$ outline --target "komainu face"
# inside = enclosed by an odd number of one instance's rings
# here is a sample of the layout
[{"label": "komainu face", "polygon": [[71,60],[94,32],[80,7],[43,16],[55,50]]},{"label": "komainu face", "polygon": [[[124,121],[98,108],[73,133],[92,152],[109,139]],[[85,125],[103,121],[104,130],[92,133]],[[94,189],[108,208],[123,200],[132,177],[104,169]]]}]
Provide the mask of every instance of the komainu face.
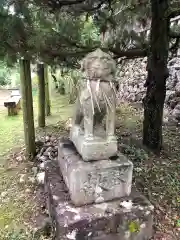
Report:
[{"label": "komainu face", "polygon": [[103,80],[110,81],[114,80],[112,78],[114,75],[116,69],[116,65],[114,60],[112,59],[110,55],[104,52],[100,49],[97,49],[97,50],[87,55],[83,60],[82,65],[82,69],[84,72],[87,78],[91,80],[96,80],[100,79]]}]

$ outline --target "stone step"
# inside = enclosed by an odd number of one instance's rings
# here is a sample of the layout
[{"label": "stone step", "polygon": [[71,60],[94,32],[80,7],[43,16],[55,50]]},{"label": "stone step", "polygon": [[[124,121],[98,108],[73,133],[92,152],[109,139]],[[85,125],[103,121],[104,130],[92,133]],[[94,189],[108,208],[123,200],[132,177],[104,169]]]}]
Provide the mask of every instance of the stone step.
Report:
[{"label": "stone step", "polygon": [[72,202],[66,186],[64,182],[57,163],[55,160],[51,162],[47,163],[45,171],[45,190],[47,194],[47,207],[52,220],[54,239],[59,240],[67,240],[71,239],[80,240],[141,240],[147,240],[152,237],[153,213],[153,207],[145,197],[141,195],[133,188],[130,196],[118,200],[95,204],[86,205],[81,207],[75,207]]}]

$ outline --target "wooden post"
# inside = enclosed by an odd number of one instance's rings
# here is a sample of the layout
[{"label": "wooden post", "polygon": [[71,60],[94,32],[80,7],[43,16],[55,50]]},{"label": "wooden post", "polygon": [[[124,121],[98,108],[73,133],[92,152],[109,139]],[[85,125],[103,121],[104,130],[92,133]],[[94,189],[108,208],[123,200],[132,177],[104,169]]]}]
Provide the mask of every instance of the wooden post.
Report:
[{"label": "wooden post", "polygon": [[24,131],[25,143],[26,153],[29,159],[31,159],[35,156],[36,152],[35,139],[34,120],[33,109],[32,90],[31,77],[30,65],[30,61],[21,59],[20,62],[20,71],[21,87],[22,101],[23,111],[23,115]]},{"label": "wooden post", "polygon": [[44,64],[39,64],[37,65],[38,81],[39,89],[38,100],[39,98],[38,105],[38,126],[43,128],[44,126],[45,128],[45,85],[44,68]]},{"label": "wooden post", "polygon": [[50,98],[49,89],[49,84],[48,71],[48,67],[46,64],[44,68],[45,84],[45,104],[46,112],[46,116],[50,116],[51,114]]}]

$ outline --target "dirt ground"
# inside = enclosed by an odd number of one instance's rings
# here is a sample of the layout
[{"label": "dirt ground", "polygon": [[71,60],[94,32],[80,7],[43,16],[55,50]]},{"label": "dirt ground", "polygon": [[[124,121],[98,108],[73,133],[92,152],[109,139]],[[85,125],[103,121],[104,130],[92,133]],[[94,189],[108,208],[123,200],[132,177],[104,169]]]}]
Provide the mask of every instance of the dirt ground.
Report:
[{"label": "dirt ground", "polygon": [[4,101],[8,99],[10,97],[11,91],[12,90],[0,89],[0,110],[4,110],[5,109],[4,105]]}]

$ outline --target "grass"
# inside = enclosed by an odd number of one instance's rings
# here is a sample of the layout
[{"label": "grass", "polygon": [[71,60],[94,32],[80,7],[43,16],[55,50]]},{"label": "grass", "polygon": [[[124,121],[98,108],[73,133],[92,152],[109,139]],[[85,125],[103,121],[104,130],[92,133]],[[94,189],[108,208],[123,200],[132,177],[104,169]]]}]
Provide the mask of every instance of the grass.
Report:
[{"label": "grass", "polygon": [[[33,239],[29,232],[28,217],[36,212],[37,208],[34,198],[33,192],[34,190],[34,185],[29,180],[32,175],[31,169],[32,167],[32,163],[27,163],[24,157],[22,149],[24,143],[23,120],[22,111],[18,116],[8,117],[6,109],[0,111],[0,160],[0,240],[14,240]],[[68,101],[66,97],[55,93],[51,99],[52,110],[52,115],[46,118],[46,122],[47,126],[56,126],[60,122],[67,120],[72,113],[72,106],[68,104]],[[53,127],[48,127],[42,130],[37,128],[36,130],[36,137],[43,134],[46,134],[46,131],[52,131]],[[37,97],[34,95],[34,114],[35,126],[37,127]],[[22,183],[19,182],[23,175],[24,179]]]},{"label": "grass", "polygon": [[[24,142],[23,121],[22,110],[18,116],[13,116],[11,117],[7,116],[7,109],[5,109],[0,111],[0,134],[1,138],[0,139],[0,157],[2,156],[14,148],[14,146],[21,146],[25,143]],[[55,125],[58,121],[62,121],[67,119],[72,113],[72,106],[68,104],[68,102],[67,98],[58,94],[54,93],[54,94],[51,101],[52,107],[52,115],[47,117],[46,120],[46,124],[49,125]],[[37,96],[35,96],[33,106],[34,104],[34,115],[35,127],[37,127],[37,117],[38,113],[37,100]]]}]

